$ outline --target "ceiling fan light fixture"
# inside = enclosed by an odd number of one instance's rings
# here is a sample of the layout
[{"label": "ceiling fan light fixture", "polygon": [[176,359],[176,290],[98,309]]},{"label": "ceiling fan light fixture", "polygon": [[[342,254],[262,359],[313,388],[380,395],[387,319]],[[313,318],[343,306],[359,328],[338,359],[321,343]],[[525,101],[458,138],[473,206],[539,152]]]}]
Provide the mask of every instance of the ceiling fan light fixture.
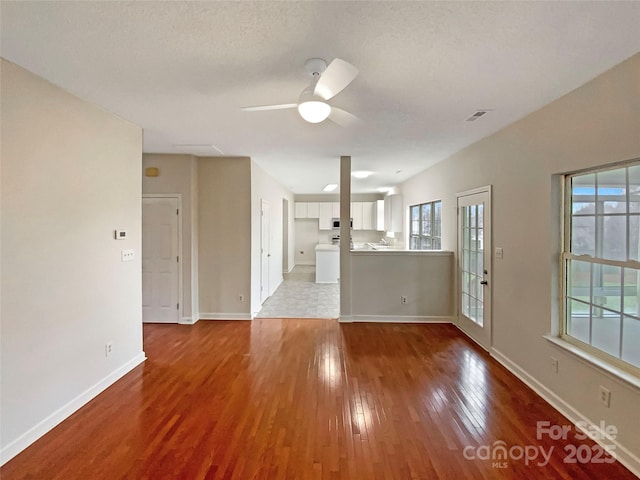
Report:
[{"label": "ceiling fan light fixture", "polygon": [[304,120],[310,123],[319,123],[325,120],[329,115],[331,111],[331,107],[325,102],[317,100],[302,101],[298,106],[299,113]]}]

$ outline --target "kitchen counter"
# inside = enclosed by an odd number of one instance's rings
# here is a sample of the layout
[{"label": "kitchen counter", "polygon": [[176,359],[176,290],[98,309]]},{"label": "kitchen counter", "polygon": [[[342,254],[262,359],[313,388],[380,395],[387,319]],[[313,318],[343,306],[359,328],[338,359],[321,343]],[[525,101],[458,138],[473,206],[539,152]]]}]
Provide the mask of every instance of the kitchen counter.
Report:
[{"label": "kitchen counter", "polygon": [[339,283],[340,267],[340,256],[339,245],[327,244],[318,244],[315,249],[316,255],[316,283]]},{"label": "kitchen counter", "polygon": [[422,256],[426,255],[431,256],[449,256],[453,255],[453,251],[437,250],[413,250],[389,248],[387,249],[379,249],[375,250],[361,249],[357,249],[351,250],[351,254],[356,256],[367,255],[379,255],[383,254],[396,255],[403,255]]},{"label": "kitchen counter", "polygon": [[321,251],[339,251],[339,245],[329,244],[320,244],[316,245],[315,250],[316,252]]}]

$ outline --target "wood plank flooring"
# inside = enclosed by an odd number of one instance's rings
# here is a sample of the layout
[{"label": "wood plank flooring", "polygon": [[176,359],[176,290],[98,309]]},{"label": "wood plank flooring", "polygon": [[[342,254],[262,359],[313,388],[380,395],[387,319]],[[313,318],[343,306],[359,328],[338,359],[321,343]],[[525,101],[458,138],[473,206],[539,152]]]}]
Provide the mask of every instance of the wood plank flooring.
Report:
[{"label": "wood plank flooring", "polygon": [[[251,322],[200,322],[195,325],[144,325],[144,346],[148,360],[0,469],[2,480],[25,479],[361,479],[631,479],[636,478],[618,463],[564,463],[573,445],[598,450],[594,443],[576,440],[574,428],[565,441],[553,441],[547,436],[536,440],[536,421],[549,421],[551,426],[572,424],[450,325],[339,324],[333,320],[287,319],[264,319]],[[481,447],[492,448],[501,440],[512,453],[504,460],[483,460]],[[553,452],[544,467],[542,454],[530,461],[517,457],[527,448]]]}]

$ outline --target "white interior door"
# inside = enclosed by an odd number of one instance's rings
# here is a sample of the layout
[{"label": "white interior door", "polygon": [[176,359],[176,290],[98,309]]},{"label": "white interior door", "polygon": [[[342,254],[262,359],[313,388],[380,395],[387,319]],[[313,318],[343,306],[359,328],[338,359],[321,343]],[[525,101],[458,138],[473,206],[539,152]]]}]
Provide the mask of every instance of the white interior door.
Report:
[{"label": "white interior door", "polygon": [[485,187],[474,191],[458,194],[458,293],[459,327],[484,348],[488,350],[491,345],[491,196],[490,187]]},{"label": "white interior door", "polygon": [[261,287],[260,300],[262,304],[270,295],[269,291],[270,261],[271,256],[270,249],[270,211],[269,204],[266,200],[261,200]]},{"label": "white interior door", "polygon": [[179,263],[178,251],[179,235],[178,225],[179,217],[179,203],[177,197],[145,197],[142,201],[142,286],[143,322],[172,323],[179,323],[179,277],[178,273]]}]

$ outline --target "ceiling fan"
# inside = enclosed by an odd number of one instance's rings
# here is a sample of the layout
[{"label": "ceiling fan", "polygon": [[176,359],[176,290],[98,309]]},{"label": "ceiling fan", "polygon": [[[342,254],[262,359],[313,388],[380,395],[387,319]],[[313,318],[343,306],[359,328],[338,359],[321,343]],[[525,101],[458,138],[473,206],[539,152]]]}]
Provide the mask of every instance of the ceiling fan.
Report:
[{"label": "ceiling fan", "polygon": [[350,84],[355,78],[359,72],[357,68],[344,60],[336,58],[328,65],[322,58],[312,58],[305,61],[305,68],[313,78],[312,83],[303,90],[297,103],[243,107],[241,110],[248,111],[263,111],[296,108],[303,119],[310,123],[319,123],[328,119],[343,127],[349,126],[359,121],[358,117],[344,110],[331,106],[327,102]]}]

